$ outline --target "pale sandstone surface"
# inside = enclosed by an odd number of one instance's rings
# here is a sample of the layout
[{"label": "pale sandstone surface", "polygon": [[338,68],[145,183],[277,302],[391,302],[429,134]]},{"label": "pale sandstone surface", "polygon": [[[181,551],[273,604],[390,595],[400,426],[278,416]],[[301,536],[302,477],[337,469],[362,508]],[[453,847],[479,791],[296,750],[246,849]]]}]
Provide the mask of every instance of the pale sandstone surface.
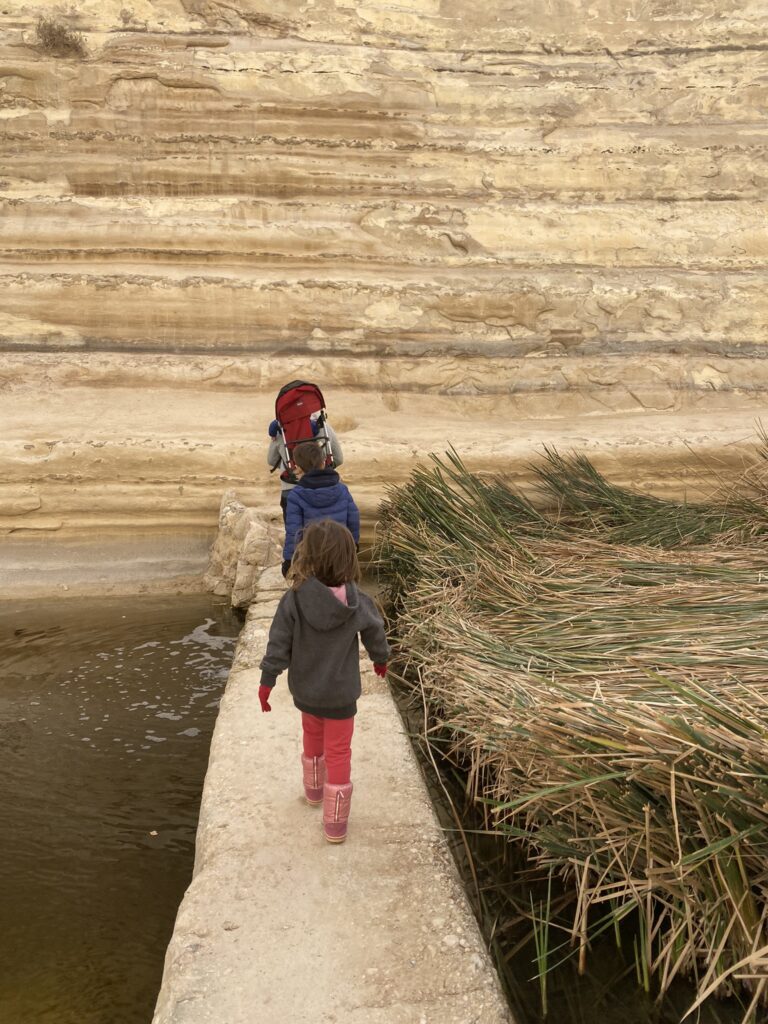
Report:
[{"label": "pale sandstone surface", "polygon": [[[284,535],[281,515],[277,510],[271,513],[247,507],[239,500],[234,490],[228,490],[223,496],[219,514],[218,531],[210,552],[203,584],[207,591],[216,595],[230,597],[232,607],[247,609],[260,591],[266,594],[265,569],[281,562],[280,553]],[[278,579],[279,589],[284,588],[281,575]]]},{"label": "pale sandstone surface", "polygon": [[[307,805],[301,796],[299,719],[282,676],[272,697],[272,713],[262,714],[258,699],[258,668],[271,618],[284,584],[278,566],[265,571],[241,637],[214,733],[198,829],[194,877],[179,910],[153,1024],[333,1024],[510,1024],[509,1012],[392,700],[363,657],[364,694],[360,700],[353,747],[354,795],[349,837],[344,846],[332,847],[322,838],[320,811]],[[232,499],[221,510],[231,520]]]},{"label": "pale sandstone surface", "polygon": [[176,593],[201,592],[202,576],[214,534],[211,529],[190,529],[182,531],[158,525],[143,529],[133,524],[130,529],[106,527],[95,531],[79,529],[73,530],[47,523],[43,529],[17,531],[0,539],[0,600],[73,595],[81,596],[130,595],[166,592]]},{"label": "pale sandstone surface", "polygon": [[[279,483],[266,467],[267,438],[263,427],[271,413],[271,398],[255,399],[246,389],[213,391],[207,395],[205,424],[199,393],[186,389],[161,389],[159,394],[116,388],[92,391],[75,386],[31,405],[28,395],[6,394],[1,415],[25,420],[25,442],[9,429],[0,443],[4,474],[0,487],[1,529],[24,532],[86,527],[90,529],[172,527],[183,530],[214,525],[221,492],[232,485],[249,505],[277,507]],[[345,447],[342,474],[369,520],[390,483],[401,481],[430,451],[443,452],[452,444],[476,469],[501,473],[519,484],[530,480],[529,464],[543,444],[585,450],[614,481],[679,495],[692,485],[712,485],[714,472],[737,470],[752,444],[762,406],[756,402],[732,412],[713,390],[682,417],[675,410],[679,393],[659,375],[654,386],[657,407],[638,415],[633,390],[617,381],[598,394],[611,414],[577,415],[573,394],[560,378],[535,418],[523,415],[530,396],[439,394],[402,390],[394,396],[368,391],[327,392],[328,404],[344,414],[331,418]],[[59,437],[51,429],[52,420],[60,426]],[[707,370],[716,377],[717,364]]]},{"label": "pale sandstone surface", "polygon": [[[301,376],[321,383],[348,457],[343,472],[365,513],[367,538],[387,483],[402,481],[418,459],[453,442],[472,466],[526,482],[531,454],[541,443],[583,447],[618,481],[674,494],[714,478],[686,449],[686,442],[732,473],[766,399],[768,63],[765,4],[638,0],[468,5],[458,0],[305,0],[87,0],[77,5],[23,1],[0,8],[0,532],[65,539],[108,529],[135,536],[171,529],[192,558],[195,531],[214,530],[220,495],[231,486],[251,505],[274,505],[277,487],[263,463],[274,394],[285,381]],[[41,14],[56,16],[85,36],[85,58],[46,55],[36,43],[35,24]]]}]

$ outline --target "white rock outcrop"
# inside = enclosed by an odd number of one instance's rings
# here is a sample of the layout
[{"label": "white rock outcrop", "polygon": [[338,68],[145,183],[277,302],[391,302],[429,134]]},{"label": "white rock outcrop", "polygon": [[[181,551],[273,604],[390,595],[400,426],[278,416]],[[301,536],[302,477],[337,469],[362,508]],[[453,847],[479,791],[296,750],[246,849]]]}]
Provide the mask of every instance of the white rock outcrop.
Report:
[{"label": "white rock outcrop", "polygon": [[262,510],[246,507],[231,489],[223,495],[220,509],[218,531],[210,553],[208,566],[203,581],[205,588],[214,595],[230,597],[232,608],[247,608],[256,596],[265,568],[279,563],[282,540],[282,521],[278,513],[273,519],[280,519],[279,528],[270,515]]}]

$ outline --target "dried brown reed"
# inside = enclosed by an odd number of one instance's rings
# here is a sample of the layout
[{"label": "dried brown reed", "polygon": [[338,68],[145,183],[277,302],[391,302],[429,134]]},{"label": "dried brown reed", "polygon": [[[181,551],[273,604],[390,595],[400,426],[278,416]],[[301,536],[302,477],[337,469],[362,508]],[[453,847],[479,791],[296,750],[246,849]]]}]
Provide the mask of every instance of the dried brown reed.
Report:
[{"label": "dried brown reed", "polygon": [[[468,773],[468,786],[485,813],[486,826],[524,847],[533,872],[559,874],[570,897],[570,941],[583,961],[593,934],[632,915],[638,922],[640,967],[663,993],[679,973],[694,978],[698,1004],[714,994],[741,993],[749,1019],[768,994],[768,547],[758,543],[765,511],[752,494],[747,505],[733,495],[728,506],[677,506],[610,490],[602,507],[593,490],[587,514],[577,513],[570,498],[547,516],[500,481],[476,478],[453,453],[392,492],[382,511],[378,563],[396,629],[402,675],[408,684],[422,689],[440,728],[426,736]],[[685,547],[668,551],[624,539],[657,533],[663,519]],[[547,487],[558,486],[550,469],[571,465],[550,452],[546,457]],[[726,535],[732,547],[690,547],[695,539],[711,542]],[[580,487],[591,478],[585,459],[578,461]]]}]

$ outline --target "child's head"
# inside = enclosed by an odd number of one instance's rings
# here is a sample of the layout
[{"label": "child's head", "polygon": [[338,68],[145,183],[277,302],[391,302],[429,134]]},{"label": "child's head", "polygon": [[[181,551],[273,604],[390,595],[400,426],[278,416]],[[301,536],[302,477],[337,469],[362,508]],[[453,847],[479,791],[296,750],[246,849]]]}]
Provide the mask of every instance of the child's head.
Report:
[{"label": "child's head", "polygon": [[360,574],[354,538],[346,527],[331,519],[314,520],[304,529],[294,555],[292,563],[293,587],[297,588],[307,579],[313,576],[327,586],[338,586],[345,583],[359,580]]},{"label": "child's head", "polygon": [[304,473],[324,468],[325,462],[325,456],[318,444],[314,441],[306,441],[297,445],[294,451],[293,456],[294,461],[300,470]]}]

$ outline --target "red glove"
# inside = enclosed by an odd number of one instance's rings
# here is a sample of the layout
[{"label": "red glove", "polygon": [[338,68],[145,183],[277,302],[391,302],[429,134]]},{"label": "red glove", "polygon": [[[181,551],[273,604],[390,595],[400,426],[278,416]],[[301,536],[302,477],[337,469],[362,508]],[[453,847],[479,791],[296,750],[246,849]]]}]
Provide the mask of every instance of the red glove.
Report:
[{"label": "red glove", "polygon": [[262,712],[268,712],[272,711],[269,700],[272,688],[264,685],[259,686],[258,694]]},{"label": "red glove", "polygon": [[374,663],[373,666],[375,674],[383,679],[386,676],[387,668],[387,663]]}]

